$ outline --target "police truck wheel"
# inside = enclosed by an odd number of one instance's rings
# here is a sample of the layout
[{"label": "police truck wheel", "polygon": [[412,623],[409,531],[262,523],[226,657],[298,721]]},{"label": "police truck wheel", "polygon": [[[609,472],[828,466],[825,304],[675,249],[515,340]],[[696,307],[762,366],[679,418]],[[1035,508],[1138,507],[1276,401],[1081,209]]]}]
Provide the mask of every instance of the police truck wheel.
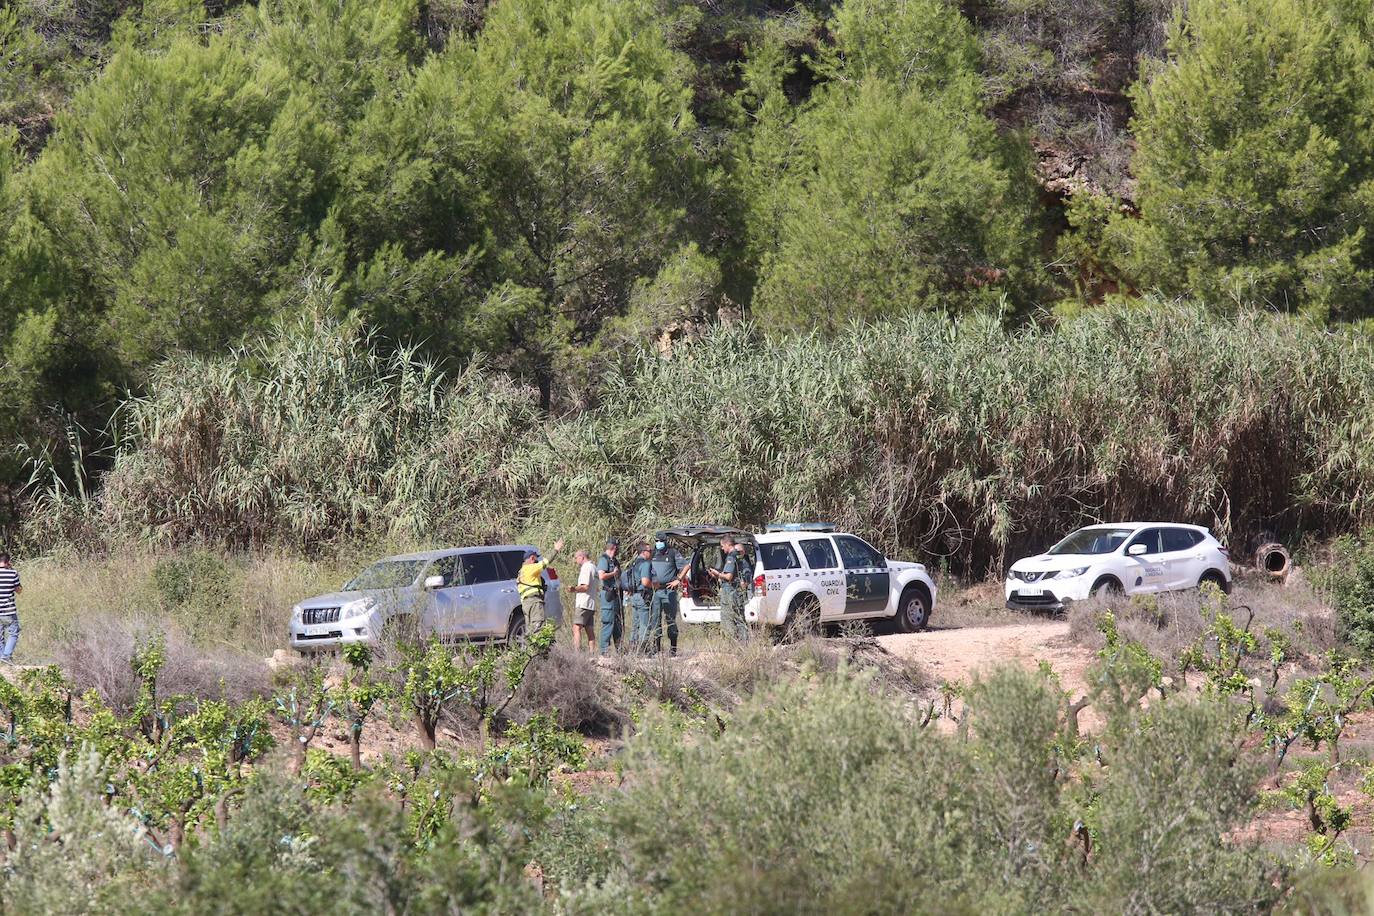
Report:
[{"label": "police truck wheel", "polygon": [[923,590],[915,586],[910,586],[902,593],[894,621],[897,631],[903,633],[914,633],[926,628],[930,615],[930,602]]},{"label": "police truck wheel", "polygon": [[778,641],[782,643],[791,643],[799,641],[807,636],[820,633],[820,605],[814,595],[805,594],[795,597],[790,605],[783,625],[779,628]]},{"label": "police truck wheel", "polygon": [[526,633],[526,622],[524,614],[522,610],[516,609],[512,614],[508,623],[506,638],[507,645],[511,645],[524,640]]}]

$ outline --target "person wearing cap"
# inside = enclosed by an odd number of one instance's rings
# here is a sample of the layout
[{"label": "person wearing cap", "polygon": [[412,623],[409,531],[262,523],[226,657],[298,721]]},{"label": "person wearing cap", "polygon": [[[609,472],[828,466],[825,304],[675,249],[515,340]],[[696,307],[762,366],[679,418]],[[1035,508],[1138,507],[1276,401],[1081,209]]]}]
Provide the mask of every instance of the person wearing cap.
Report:
[{"label": "person wearing cap", "polygon": [[653,589],[644,648],[656,654],[661,650],[662,632],[666,623],[671,655],[677,655],[678,630],[677,619],[678,612],[677,589],[689,565],[675,549],[668,544],[666,532],[658,532],[655,536],[654,550],[649,566],[648,584]]},{"label": "person wearing cap", "polygon": [[635,556],[626,567],[622,577],[622,602],[631,608],[630,648],[642,652],[649,629],[649,617],[653,591],[649,584],[651,580],[650,566],[652,554],[652,546],[643,540],[636,545]]},{"label": "person wearing cap", "polygon": [[717,581],[722,628],[727,637],[739,640],[746,639],[748,632],[744,619],[744,592],[740,566],[743,554],[736,550],[737,544],[732,536],[726,534],[720,540],[721,562],[719,568],[708,568],[708,574]]},{"label": "person wearing cap", "polygon": [[545,597],[547,588],[544,573],[549,564],[562,550],[564,542],[560,539],[555,542],[552,552],[547,560],[542,558],[538,550],[532,550],[527,554],[525,562],[521,567],[517,579],[517,588],[526,620],[527,632],[533,634],[543,627],[546,619]]},{"label": "person wearing cap", "polygon": [[612,538],[606,542],[604,553],[597,561],[596,572],[600,590],[600,625],[598,646],[601,653],[608,653],[613,642],[618,648],[621,642],[622,612],[620,589],[621,566],[617,558],[619,543],[618,539]]}]

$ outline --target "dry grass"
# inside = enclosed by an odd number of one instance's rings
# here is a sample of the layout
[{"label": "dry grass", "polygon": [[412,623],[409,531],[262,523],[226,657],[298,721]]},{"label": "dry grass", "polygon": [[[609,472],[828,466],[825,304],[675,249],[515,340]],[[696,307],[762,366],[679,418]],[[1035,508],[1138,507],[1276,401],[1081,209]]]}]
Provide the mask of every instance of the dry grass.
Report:
[{"label": "dry grass", "polygon": [[594,655],[586,651],[574,651],[569,641],[556,642],[548,657],[533,665],[507,713],[518,722],[534,714],[555,710],[560,726],[593,737],[619,737],[631,721],[628,710]]},{"label": "dry grass", "polygon": [[[1101,613],[1109,607],[1115,614],[1121,636],[1139,643],[1167,665],[1175,665],[1182,652],[1194,645],[1209,623],[1204,617],[1203,600],[1196,590],[1162,595],[1154,599],[1118,599],[1109,603],[1081,602],[1070,608],[1070,638],[1082,645],[1096,649],[1104,644],[1096,623]],[[1272,627],[1285,634],[1305,665],[1316,666],[1324,653],[1337,646],[1334,616],[1302,578],[1287,585],[1272,584],[1258,577],[1239,577],[1226,605],[1238,623],[1244,625],[1253,613],[1250,629],[1258,634]]]},{"label": "dry grass", "polygon": [[693,669],[698,675],[738,701],[776,684],[821,673],[833,674],[843,669],[853,673],[867,673],[873,676],[875,685],[883,692],[915,696],[933,686],[933,680],[917,662],[888,653],[870,635],[829,637],[811,636],[791,644],[775,645],[768,639],[755,639],[740,643],[722,640],[714,650],[701,652],[693,661]]},{"label": "dry grass", "polygon": [[125,714],[136,702],[138,685],[130,663],[136,646],[157,633],[162,633],[166,640],[166,663],[159,677],[158,689],[161,696],[183,695],[205,698],[226,699],[237,702],[269,692],[271,685],[270,673],[262,658],[252,654],[221,648],[208,652],[196,647],[177,629],[155,631],[145,625],[110,616],[101,616],[82,621],[64,644],[56,648],[53,658],[79,691],[95,690],[106,704]]},{"label": "dry grass", "polygon": [[[107,619],[130,632],[148,629],[172,629],[191,644],[206,649],[225,649],[265,656],[285,644],[290,608],[304,597],[336,589],[358,565],[350,555],[310,560],[281,553],[236,556],[204,553],[200,565],[182,563],[195,553],[161,554],[145,550],[117,550],[99,557],[63,552],[18,564],[26,587],[19,603],[24,627],[17,658],[25,663],[50,662],[61,648],[81,639],[93,621]],[[168,586],[169,581],[180,582],[180,588]]]},{"label": "dry grass", "polygon": [[937,604],[931,616],[930,625],[931,629],[947,629],[969,627],[999,626],[1024,623],[1033,615],[1028,612],[1007,609],[1002,581],[990,581],[968,584],[946,578],[938,583],[940,590]]}]

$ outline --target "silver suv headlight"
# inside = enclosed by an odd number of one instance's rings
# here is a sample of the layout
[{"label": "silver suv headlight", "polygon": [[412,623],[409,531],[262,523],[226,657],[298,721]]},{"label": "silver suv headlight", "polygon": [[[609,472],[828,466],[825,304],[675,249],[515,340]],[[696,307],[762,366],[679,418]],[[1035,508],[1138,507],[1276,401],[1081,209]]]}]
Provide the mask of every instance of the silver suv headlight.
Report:
[{"label": "silver suv headlight", "polygon": [[297,604],[291,609],[291,619],[293,623],[300,623],[303,615],[303,610],[301,605]]},{"label": "silver suv headlight", "polygon": [[342,604],[340,608],[340,619],[345,619],[361,615],[371,610],[376,604],[376,599],[371,597],[366,597]]}]

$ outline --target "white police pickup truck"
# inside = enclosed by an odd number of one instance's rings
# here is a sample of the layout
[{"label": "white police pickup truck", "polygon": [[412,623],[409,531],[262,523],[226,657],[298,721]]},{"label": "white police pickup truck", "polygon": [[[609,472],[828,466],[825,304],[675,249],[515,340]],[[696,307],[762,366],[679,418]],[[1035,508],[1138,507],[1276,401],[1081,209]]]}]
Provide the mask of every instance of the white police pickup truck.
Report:
[{"label": "white police pickup truck", "polygon": [[856,535],[836,531],[830,524],[789,524],[770,526],[765,533],[754,535],[755,553],[754,593],[745,606],[746,621],[793,630],[803,629],[818,623],[837,623],[850,620],[892,620],[900,633],[918,632],[927,625],[937,597],[937,587],[923,564],[893,561]]}]

